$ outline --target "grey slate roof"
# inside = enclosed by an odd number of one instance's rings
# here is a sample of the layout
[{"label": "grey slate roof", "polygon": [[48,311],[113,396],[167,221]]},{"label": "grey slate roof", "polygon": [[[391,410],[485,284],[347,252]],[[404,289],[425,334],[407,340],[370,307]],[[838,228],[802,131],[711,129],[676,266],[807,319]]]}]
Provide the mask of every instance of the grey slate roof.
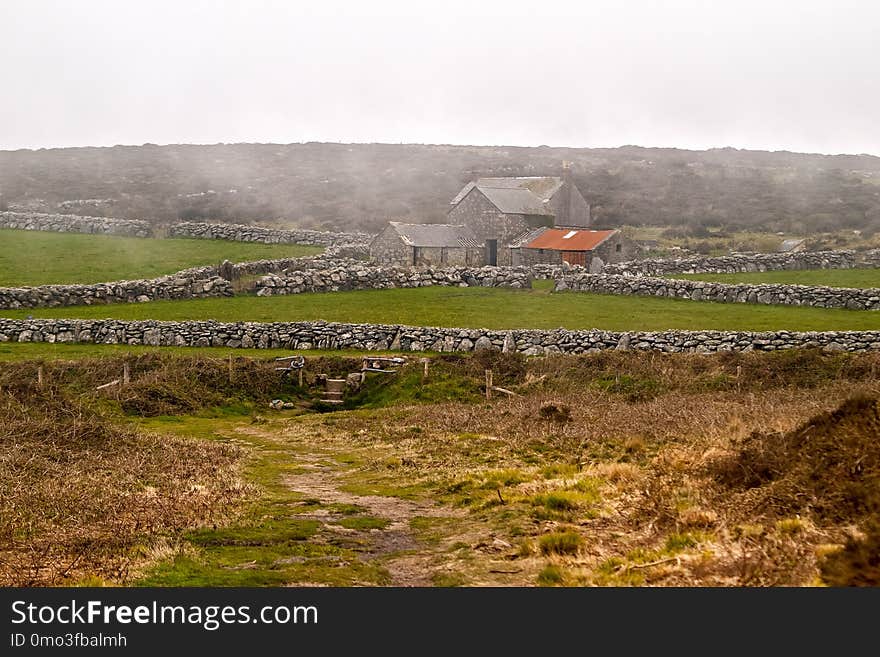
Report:
[{"label": "grey slate roof", "polygon": [[549,228],[547,226],[531,229],[519,234],[511,239],[508,246],[512,248],[518,248],[522,247],[541,235]]},{"label": "grey slate roof", "polygon": [[495,177],[491,178],[480,178],[476,181],[468,183],[450,203],[455,206],[464,199],[470,191],[476,188],[488,198],[500,211],[510,214],[552,215],[546,204],[564,183],[560,177]]},{"label": "grey slate roof", "polygon": [[512,214],[549,215],[553,214],[541,198],[527,189],[495,188],[476,186],[501,212]]},{"label": "grey slate roof", "polygon": [[443,224],[412,224],[397,222],[389,222],[390,226],[398,233],[405,244],[417,247],[461,247],[478,248],[482,246],[477,240],[475,235],[469,227],[463,225]]},{"label": "grey slate roof", "polygon": [[464,199],[467,195],[477,184],[473,181],[466,184],[460,191],[452,200],[449,205],[456,205]]}]

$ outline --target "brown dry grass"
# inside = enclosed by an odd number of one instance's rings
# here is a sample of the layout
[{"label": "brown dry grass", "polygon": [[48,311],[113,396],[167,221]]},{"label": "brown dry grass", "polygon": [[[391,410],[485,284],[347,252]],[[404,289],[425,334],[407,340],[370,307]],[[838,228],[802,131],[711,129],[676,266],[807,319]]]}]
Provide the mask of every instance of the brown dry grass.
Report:
[{"label": "brown dry grass", "polygon": [[[779,373],[762,364],[775,384],[764,387],[760,360],[754,357],[751,390],[692,393],[670,388],[644,401],[630,401],[625,393],[604,392],[552,369],[549,361],[540,361],[538,376],[548,375],[526,395],[482,404],[442,403],[383,412],[380,426],[358,415],[334,421],[334,428],[350,430],[361,445],[390,446],[406,466],[394,474],[419,482],[442,482],[438,491],[457,490],[461,481],[480,481],[489,468],[526,472],[552,464],[570,464],[578,475],[601,480],[602,506],[598,518],[573,514],[567,518],[584,536],[586,546],[579,554],[554,557],[553,565],[562,569],[566,583],[692,586],[782,586],[816,584],[823,572],[829,584],[857,584],[870,580],[863,567],[852,568],[853,563],[876,564],[876,537],[851,539],[853,528],[872,515],[873,506],[851,495],[854,486],[877,486],[877,422],[873,415],[854,417],[852,411],[865,405],[848,399],[880,394],[880,383],[872,377],[875,358],[847,363],[850,381],[832,381],[813,372],[794,373],[796,378],[818,382],[810,386],[784,385]],[[732,484],[719,468],[730,468],[731,459],[754,463],[763,459],[770,444],[781,453],[769,460],[780,471],[764,486]],[[505,501],[560,486],[560,479],[541,482],[532,481],[502,489]],[[473,509],[481,514],[508,513],[510,509],[485,496]],[[557,527],[557,521],[548,518],[528,526],[534,540]],[[684,388],[693,387],[693,371],[668,372]],[[816,435],[815,427],[822,427],[825,442],[803,438]],[[365,470],[388,468],[387,462],[366,463]],[[552,379],[569,381],[568,385],[547,385]],[[560,359],[562,366],[588,367]],[[803,488],[810,484],[810,497],[805,500]],[[754,447],[759,435],[763,448]]]},{"label": "brown dry grass", "polygon": [[52,392],[6,390],[0,394],[0,586],[62,585],[79,581],[125,583],[133,576],[133,569],[160,552],[164,544],[184,528],[211,524],[229,514],[246,491],[234,468],[240,450],[232,446],[142,433],[114,425],[78,403]]},{"label": "brown dry grass", "polygon": [[[532,579],[504,583],[535,584],[534,573],[547,572],[540,582],[585,585],[751,586],[877,584],[878,443],[880,421],[874,400],[880,397],[880,355],[803,352],[697,355],[610,352],[585,356],[526,359],[511,355],[441,356],[430,372],[443,381],[464,381],[462,399],[293,418],[297,445],[353,463],[348,484],[388,495],[424,495],[469,509],[468,536],[487,533],[447,569],[470,568],[491,584],[480,547],[498,538],[513,547],[503,556]],[[35,362],[1,370],[0,442],[0,575],[6,583],[61,583],[91,572],[112,581],[127,581],[137,560],[156,553],[184,527],[209,522],[228,513],[243,493],[234,475],[235,452],[228,446],[138,434],[114,426],[69,399],[78,394],[86,405],[116,403],[139,414],[180,413],[235,398],[262,401],[277,392],[278,380],[270,364],[237,360],[235,381],[229,382],[225,361],[149,356],[132,364],[133,384],[124,391],[95,395],[93,386],[117,376],[121,362],[46,365],[47,384],[42,392],[18,381],[35,379]],[[495,381],[520,395],[473,402],[486,368],[495,371]],[[569,550],[540,552],[541,536],[575,531],[583,540]],[[379,391],[389,400],[402,390],[419,392],[419,378],[401,375]],[[328,359],[312,364],[310,372],[355,370],[359,362]]]}]

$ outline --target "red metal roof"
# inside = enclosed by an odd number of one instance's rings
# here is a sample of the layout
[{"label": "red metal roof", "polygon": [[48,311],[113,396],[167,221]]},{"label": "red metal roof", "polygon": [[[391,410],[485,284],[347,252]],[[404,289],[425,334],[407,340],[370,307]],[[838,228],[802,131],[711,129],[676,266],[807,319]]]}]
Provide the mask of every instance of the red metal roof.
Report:
[{"label": "red metal roof", "polygon": [[618,231],[614,230],[601,230],[561,229],[555,228],[546,230],[533,240],[525,244],[525,248],[567,251],[591,251]]}]

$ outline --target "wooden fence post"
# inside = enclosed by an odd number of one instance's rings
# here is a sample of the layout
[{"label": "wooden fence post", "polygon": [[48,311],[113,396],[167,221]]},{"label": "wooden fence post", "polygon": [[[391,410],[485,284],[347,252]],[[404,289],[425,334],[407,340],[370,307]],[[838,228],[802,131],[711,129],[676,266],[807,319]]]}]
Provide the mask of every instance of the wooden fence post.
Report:
[{"label": "wooden fence post", "polygon": [[44,383],[44,370],[42,365],[39,365],[37,371],[37,383],[39,388],[42,388]]},{"label": "wooden fence post", "polygon": [[234,379],[234,374],[233,357],[230,353],[228,356],[228,375],[229,383],[232,383]]},{"label": "wooden fence post", "polygon": [[130,365],[126,360],[123,365],[123,385],[128,385],[130,382]]},{"label": "wooden fence post", "polygon": [[486,384],[486,399],[490,401],[492,394],[491,396],[493,384],[493,373],[491,369],[485,370]]}]

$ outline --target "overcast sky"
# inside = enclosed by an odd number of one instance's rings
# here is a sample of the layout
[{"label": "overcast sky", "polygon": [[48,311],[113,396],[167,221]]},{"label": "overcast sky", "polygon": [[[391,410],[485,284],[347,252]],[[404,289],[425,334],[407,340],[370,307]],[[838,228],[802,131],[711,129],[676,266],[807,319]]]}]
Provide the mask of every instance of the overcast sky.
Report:
[{"label": "overcast sky", "polygon": [[345,2],[145,0],[0,0],[0,149],[127,144],[338,141],[611,147],[629,144],[703,149],[719,146],[832,153],[880,153],[880,3],[869,0],[654,1],[638,0],[563,2],[474,0]]}]

